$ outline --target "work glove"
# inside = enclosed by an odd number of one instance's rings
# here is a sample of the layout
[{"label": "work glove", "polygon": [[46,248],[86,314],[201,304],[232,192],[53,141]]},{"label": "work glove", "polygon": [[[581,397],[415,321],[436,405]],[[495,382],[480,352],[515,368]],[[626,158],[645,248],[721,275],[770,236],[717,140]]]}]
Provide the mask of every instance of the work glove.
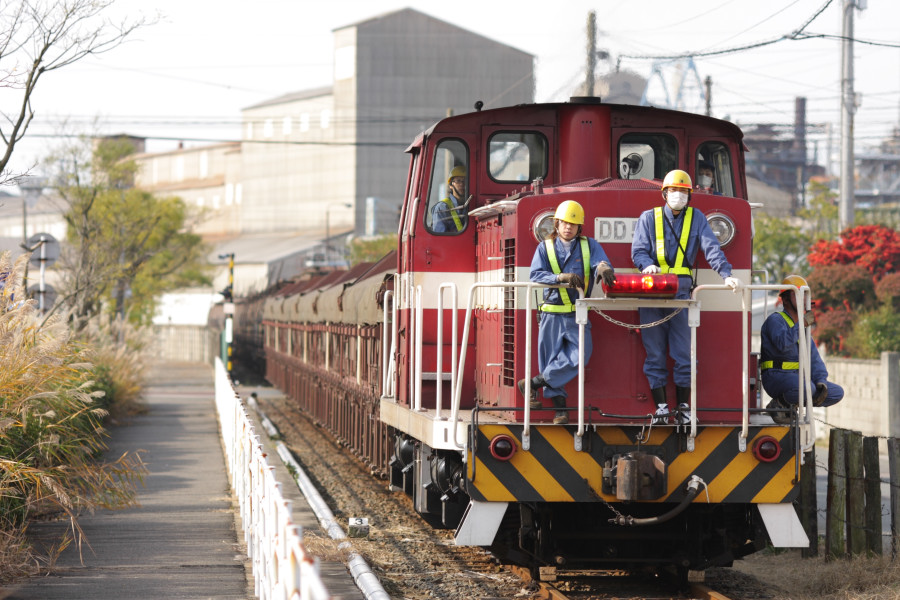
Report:
[{"label": "work glove", "polygon": [[660,272],[660,267],[656,265],[650,265],[646,267],[642,270],[643,275],[644,274],[656,274]]},{"label": "work glove", "polygon": [[820,382],[816,384],[816,389],[813,396],[813,406],[820,407],[826,401],[827,397],[828,388],[826,382]]},{"label": "work glove", "polygon": [[572,288],[584,288],[584,281],[582,277],[576,274],[570,273],[560,273],[557,277],[559,283],[564,284]]},{"label": "work glove", "polygon": [[601,281],[608,287],[612,287],[616,282],[615,271],[611,265],[604,261],[599,264],[596,271],[596,282],[598,285]]},{"label": "work glove", "polygon": [[738,278],[732,277],[726,277],[724,281],[725,285],[730,287],[734,290],[735,294],[742,285],[742,282]]},{"label": "work glove", "polygon": [[803,319],[804,323],[807,327],[811,327],[816,324],[815,315],[813,311],[805,311]]}]

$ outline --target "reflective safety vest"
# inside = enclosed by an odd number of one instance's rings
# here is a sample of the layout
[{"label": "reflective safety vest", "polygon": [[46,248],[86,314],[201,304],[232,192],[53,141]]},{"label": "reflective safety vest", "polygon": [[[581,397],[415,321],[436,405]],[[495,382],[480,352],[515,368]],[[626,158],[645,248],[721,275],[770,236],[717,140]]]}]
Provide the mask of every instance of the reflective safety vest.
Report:
[{"label": "reflective safety vest", "polygon": [[448,198],[444,198],[440,201],[447,205],[450,214],[454,222],[457,232],[462,231],[463,227],[462,222],[458,214],[458,210],[453,210],[455,207],[452,201]]},{"label": "reflective safety vest", "polygon": [[[765,370],[773,368],[787,370],[799,370],[799,362],[775,361],[770,360],[768,361],[763,361],[760,365],[761,370]],[[794,328],[794,322],[787,313],[782,311],[780,313],[790,328]]]},{"label": "reflective safety vest", "polygon": [[684,266],[684,251],[687,247],[692,221],[693,208],[688,206],[685,210],[684,221],[682,231],[674,265],[669,266],[666,260],[665,251],[664,222],[663,207],[657,207],[654,209],[656,242],[657,258],[660,268],[661,273],[673,273],[679,275],[691,276],[691,269]]},{"label": "reflective safety vest", "polygon": [[[575,311],[575,305],[570,296],[570,290],[563,288],[559,288],[560,297],[563,303],[562,305],[543,303],[540,308],[542,312],[561,313],[569,313]],[[582,236],[580,239],[580,244],[584,268],[585,294],[587,293],[587,286],[589,281],[590,269],[590,263],[589,244],[587,238]],[[555,251],[555,239],[548,239],[544,241],[549,261],[553,273],[557,275],[561,273]]]}]

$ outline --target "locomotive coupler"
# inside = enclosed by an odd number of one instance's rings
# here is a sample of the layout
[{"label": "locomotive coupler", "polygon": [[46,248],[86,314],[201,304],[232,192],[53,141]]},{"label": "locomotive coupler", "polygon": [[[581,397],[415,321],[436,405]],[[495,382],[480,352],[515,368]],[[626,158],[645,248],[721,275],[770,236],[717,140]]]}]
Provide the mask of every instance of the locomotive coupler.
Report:
[{"label": "locomotive coupler", "polygon": [[614,494],[619,501],[643,501],[660,499],[666,493],[667,485],[667,464],[658,456],[642,452],[636,451],[613,456],[603,469],[602,484],[603,493]]}]

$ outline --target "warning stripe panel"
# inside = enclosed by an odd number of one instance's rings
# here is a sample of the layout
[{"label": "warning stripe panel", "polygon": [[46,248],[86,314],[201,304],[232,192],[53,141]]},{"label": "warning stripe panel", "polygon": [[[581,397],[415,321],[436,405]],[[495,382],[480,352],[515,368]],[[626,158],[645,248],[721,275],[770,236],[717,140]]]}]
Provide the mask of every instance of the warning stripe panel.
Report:
[{"label": "warning stripe panel", "polygon": [[[696,438],[694,452],[686,452],[686,435],[672,427],[655,427],[644,444],[637,444],[643,428],[606,426],[585,433],[582,451],[575,451],[574,427],[532,426],[529,452],[522,449],[522,425],[483,425],[478,427],[474,453],[470,450],[467,477],[468,490],[473,499],[484,501],[593,502],[601,500],[616,502],[615,494],[603,494],[603,465],[612,463],[613,457],[638,451],[659,456],[667,466],[667,490],[659,502],[677,502],[683,498],[685,486],[694,474],[707,484],[695,502],[775,503],[792,501],[797,495],[794,456],[788,429],[781,427],[751,427],[746,452],[739,452],[740,427],[701,427]],[[782,452],[775,461],[768,463],[758,461],[750,450],[755,439],[765,435],[772,436],[782,444]],[[516,441],[516,451],[508,461],[496,460],[490,453],[490,442],[495,436],[506,434]]]}]

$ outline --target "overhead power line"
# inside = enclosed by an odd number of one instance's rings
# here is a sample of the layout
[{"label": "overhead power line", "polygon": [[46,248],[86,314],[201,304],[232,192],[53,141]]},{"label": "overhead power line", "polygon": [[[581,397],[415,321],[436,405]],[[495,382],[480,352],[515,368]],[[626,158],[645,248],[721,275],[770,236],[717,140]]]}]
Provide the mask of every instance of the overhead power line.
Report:
[{"label": "overhead power line", "polygon": [[732,54],[762,47],[788,40],[810,39],[807,34],[803,34],[803,30],[831,4],[834,0],[827,0],[820,8],[797,29],[789,33],[767,40],[747,45],[718,50],[684,52],[679,54],[659,55],[619,55],[617,63],[617,70],[619,69],[621,60],[627,58],[647,60],[672,60],[692,57],[694,58]]}]

